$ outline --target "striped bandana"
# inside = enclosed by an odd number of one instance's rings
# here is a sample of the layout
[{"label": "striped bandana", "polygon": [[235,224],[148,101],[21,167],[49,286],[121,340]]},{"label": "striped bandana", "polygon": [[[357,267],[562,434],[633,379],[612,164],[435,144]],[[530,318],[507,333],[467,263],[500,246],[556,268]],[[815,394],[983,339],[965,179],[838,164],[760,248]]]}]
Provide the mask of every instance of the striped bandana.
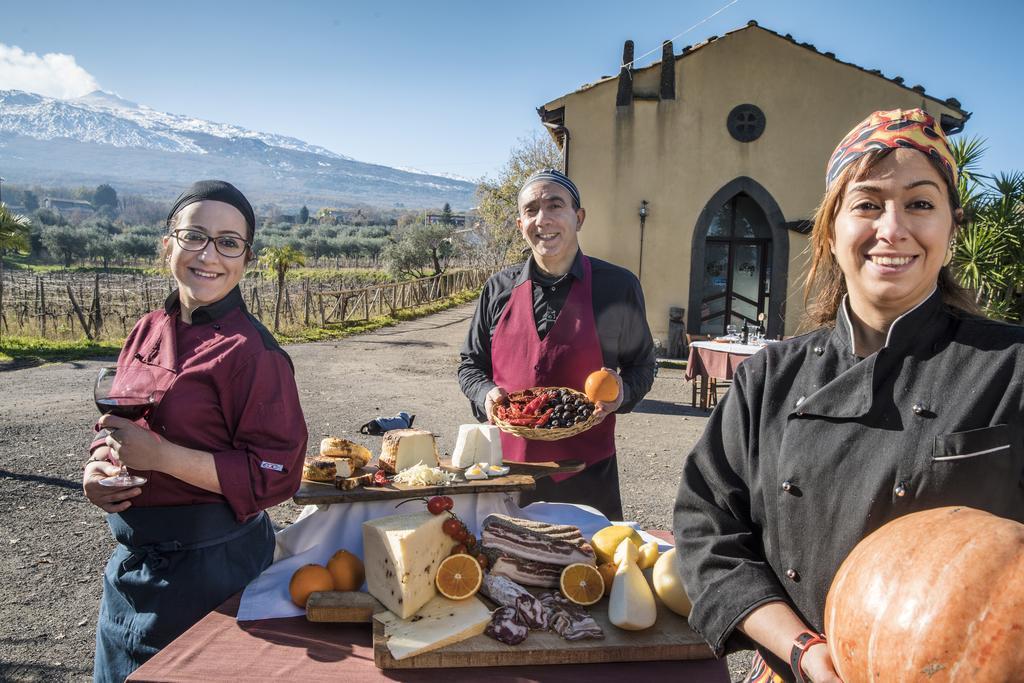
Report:
[{"label": "striped bandana", "polygon": [[932,116],[918,108],[907,110],[876,111],[852,129],[833,152],[827,167],[826,188],[830,187],[843,170],[859,157],[874,150],[902,148],[914,148],[937,160],[945,170],[946,179],[950,182],[950,189],[955,195],[957,184],[957,166],[945,134]]},{"label": "striped bandana", "polygon": [[553,169],[545,169],[536,172],[529,176],[521,187],[517,196],[517,204],[520,197],[527,187],[536,182],[551,182],[556,183],[568,190],[574,200],[577,207],[582,206],[579,191],[575,184],[564,174],[557,170]]}]

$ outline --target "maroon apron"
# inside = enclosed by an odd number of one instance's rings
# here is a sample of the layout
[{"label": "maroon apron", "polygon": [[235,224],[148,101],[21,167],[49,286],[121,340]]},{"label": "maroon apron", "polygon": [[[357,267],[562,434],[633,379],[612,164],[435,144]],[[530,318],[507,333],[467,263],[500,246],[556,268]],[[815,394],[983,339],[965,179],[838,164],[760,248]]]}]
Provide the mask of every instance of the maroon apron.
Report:
[{"label": "maroon apron", "polygon": [[[573,282],[567,299],[554,324],[542,341],[539,336],[533,310],[532,282],[529,278],[515,288],[494,332],[491,347],[493,381],[510,393],[531,387],[548,386],[567,387],[583,391],[587,376],[605,365],[593,313],[591,265],[587,256],[580,255],[585,277]],[[556,441],[540,441],[528,440],[501,432],[503,458],[523,462],[559,461],[569,459],[583,460],[588,466],[612,456],[615,452],[614,434],[615,418],[613,413],[598,425],[576,436]],[[573,475],[556,475],[555,480],[559,481]]]}]

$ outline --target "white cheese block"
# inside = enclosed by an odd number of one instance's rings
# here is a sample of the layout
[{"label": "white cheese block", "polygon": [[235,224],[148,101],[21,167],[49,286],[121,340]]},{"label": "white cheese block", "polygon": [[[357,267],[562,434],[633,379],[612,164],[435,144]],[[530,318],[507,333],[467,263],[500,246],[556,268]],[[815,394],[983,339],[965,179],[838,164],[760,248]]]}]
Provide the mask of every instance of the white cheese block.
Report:
[{"label": "white cheese block", "polygon": [[490,465],[501,465],[503,456],[500,437],[500,431],[494,425],[468,424],[459,426],[459,432],[452,457],[453,466],[461,468],[468,467],[475,463],[486,463]]},{"label": "white cheese block", "polygon": [[437,649],[483,633],[491,618],[491,611],[475,596],[462,600],[451,600],[439,594],[419,610],[414,620],[402,620],[389,611],[374,616],[384,624],[386,644],[394,659],[399,660]]},{"label": "white cheese block", "polygon": [[443,532],[442,528],[448,514],[434,515],[426,511],[416,513],[396,515],[363,522],[364,562],[366,571],[368,591],[388,609],[403,619],[413,616],[419,609],[436,595],[435,579],[439,563],[448,556],[457,542]]},{"label": "white cheese block", "polygon": [[429,431],[417,429],[401,429],[389,431],[384,434],[381,453],[378,460],[379,467],[392,475],[421,463],[429,467],[436,467],[439,463],[438,452],[434,435]]},{"label": "white cheese block", "polygon": [[355,469],[354,464],[352,459],[347,457],[335,458],[336,470],[336,476],[339,477],[345,478],[353,476]]}]

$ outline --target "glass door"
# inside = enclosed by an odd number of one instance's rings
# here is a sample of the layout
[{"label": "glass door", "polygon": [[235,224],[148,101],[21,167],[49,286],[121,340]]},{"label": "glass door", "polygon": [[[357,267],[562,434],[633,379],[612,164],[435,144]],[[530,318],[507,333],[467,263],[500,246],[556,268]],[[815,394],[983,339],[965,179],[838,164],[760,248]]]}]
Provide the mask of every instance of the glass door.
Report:
[{"label": "glass door", "polygon": [[757,327],[759,314],[767,312],[770,293],[771,235],[766,216],[757,204],[748,196],[740,194],[724,204],[710,225],[705,250],[704,271],[701,304],[701,334],[724,335],[728,325]]}]

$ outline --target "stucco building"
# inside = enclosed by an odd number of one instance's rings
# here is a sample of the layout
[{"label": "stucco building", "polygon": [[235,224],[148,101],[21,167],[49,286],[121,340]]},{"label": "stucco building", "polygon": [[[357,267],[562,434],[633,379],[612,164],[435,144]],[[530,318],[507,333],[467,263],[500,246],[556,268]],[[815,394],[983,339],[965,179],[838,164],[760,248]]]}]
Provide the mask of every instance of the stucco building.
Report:
[{"label": "stucco building", "polygon": [[[537,108],[541,118],[562,150],[564,169],[579,187],[588,216],[579,240],[585,253],[628,267],[642,279],[651,330],[667,347],[670,307],[684,308],[687,332],[722,333],[728,323],[741,325],[744,319],[754,324],[763,311],[769,336],[795,333],[804,309],[802,286],[807,267],[808,222],[823,194],[825,164],[836,143],[858,122],[874,110],[921,107],[940,120],[947,133],[960,132],[969,116],[957,100],[932,97],[920,86],[842,61],[834,55],[752,23],[674,54],[671,43],[665,43],[661,61],[644,68],[622,67],[619,74],[582,87]],[[625,43],[623,65],[632,63],[632,42]]]}]

